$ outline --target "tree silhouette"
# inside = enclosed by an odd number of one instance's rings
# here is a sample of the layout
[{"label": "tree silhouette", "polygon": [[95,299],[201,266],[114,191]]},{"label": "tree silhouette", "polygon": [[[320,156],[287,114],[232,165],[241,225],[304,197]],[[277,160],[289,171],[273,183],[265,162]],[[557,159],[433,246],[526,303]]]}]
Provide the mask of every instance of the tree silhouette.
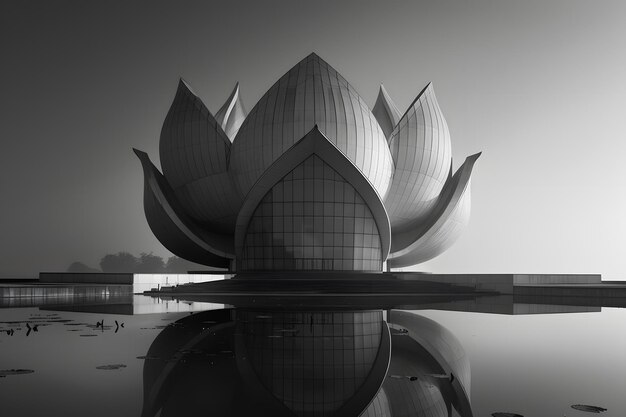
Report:
[{"label": "tree silhouette", "polygon": [[160,273],[165,272],[165,266],[164,262],[162,258],[151,253],[141,253],[138,262],[135,272],[148,273]]},{"label": "tree silhouette", "polygon": [[93,268],[90,267],[86,265],[81,262],[76,261],[71,264],[70,265],[67,269],[67,272],[84,273],[96,273],[101,272],[100,270]]},{"label": "tree silhouette", "polygon": [[[169,257],[165,263],[163,258],[150,253],[141,253],[138,258],[127,252],[119,252],[115,254],[108,254],[103,257],[100,262],[100,266],[103,272],[120,273],[162,273],[166,272],[173,273],[186,273],[190,271],[207,270],[212,270],[216,268],[208,267],[191,262],[176,256]],[[88,270],[77,270],[71,272],[99,272],[99,271],[88,267],[79,262],[75,262],[71,267],[76,264],[75,268],[80,268],[81,265]]]},{"label": "tree silhouette", "polygon": [[178,273],[183,274],[192,271],[212,269],[208,267],[191,262],[176,256],[173,256],[168,258],[166,265],[166,271],[172,273]]},{"label": "tree silhouette", "polygon": [[130,273],[135,272],[139,265],[139,260],[133,255],[127,252],[119,252],[116,254],[110,254],[106,255],[102,258],[100,262],[100,266],[103,272],[126,273]]}]

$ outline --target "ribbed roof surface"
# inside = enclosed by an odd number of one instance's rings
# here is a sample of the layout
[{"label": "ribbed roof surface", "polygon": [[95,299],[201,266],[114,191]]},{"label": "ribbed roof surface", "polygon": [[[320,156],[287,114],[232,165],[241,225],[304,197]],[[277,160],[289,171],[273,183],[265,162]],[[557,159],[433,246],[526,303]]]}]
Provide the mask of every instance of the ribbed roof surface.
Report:
[{"label": "ribbed roof surface", "polygon": [[231,143],[220,125],[208,110],[199,97],[194,94],[186,82],[181,79],[173,102],[162,127],[160,142],[160,156],[163,173],[178,199],[189,215],[196,221],[210,225],[213,230],[232,233],[238,210],[242,199],[235,190],[227,171],[228,156],[230,152]]},{"label": "ribbed roof surface", "polygon": [[395,165],[395,171],[392,184],[385,200],[385,205],[387,209],[392,227],[392,233],[404,231],[424,221],[430,214],[439,196],[450,173],[451,161],[451,145],[448,127],[433,91],[432,84],[428,84],[418,96],[400,120],[391,135],[389,144]]},{"label": "ribbed roof surface", "polygon": [[246,195],[254,183],[273,162],[317,124],[321,132],[347,156],[372,184],[381,197],[386,194],[392,176],[393,164],[385,136],[367,104],[341,75],[317,55],[311,54],[291,69],[274,84],[253,108],[242,125],[233,143],[229,168],[234,175],[236,184],[242,194]]}]

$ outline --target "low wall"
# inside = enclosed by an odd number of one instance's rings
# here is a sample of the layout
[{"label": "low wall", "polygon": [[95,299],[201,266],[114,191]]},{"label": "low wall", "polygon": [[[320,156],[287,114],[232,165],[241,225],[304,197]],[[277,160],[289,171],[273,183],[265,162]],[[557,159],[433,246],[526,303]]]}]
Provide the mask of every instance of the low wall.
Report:
[{"label": "low wall", "polygon": [[133,281],[133,293],[142,293],[154,289],[159,289],[164,286],[177,286],[187,284],[206,282],[227,279],[233,277],[229,274],[220,275],[216,274],[134,274]]},{"label": "low wall", "polygon": [[461,286],[471,287],[478,291],[492,291],[504,294],[512,294],[514,285],[513,274],[427,274],[416,272],[390,272],[389,274],[393,275],[402,280],[414,280],[435,282],[446,283]]},{"label": "low wall", "polygon": [[91,273],[43,272],[39,274],[39,284],[68,284],[81,285],[85,284],[90,285],[125,285],[132,286],[132,293],[141,293],[153,289],[158,289],[164,286],[173,286],[227,279],[233,276],[229,274],[173,274],[167,273],[163,274],[123,273]]},{"label": "low wall", "polygon": [[133,282],[133,273],[81,273],[59,272],[40,272],[39,277],[39,283],[56,283],[93,284],[122,284],[131,285]]},{"label": "low wall", "polygon": [[32,284],[24,285],[0,286],[0,307],[16,307],[38,305],[46,305],[109,301],[113,299],[132,296],[132,286],[115,284],[111,285],[95,285],[91,284],[83,285],[62,284],[52,285],[45,285]]},{"label": "low wall", "polygon": [[555,285],[578,284],[601,284],[601,274],[514,274],[513,279],[514,285],[518,286],[531,285],[529,286],[542,285]]},{"label": "low wall", "polygon": [[602,283],[601,274],[429,274],[417,272],[390,272],[389,274],[393,275],[400,279],[407,280],[414,280],[440,282],[463,286],[468,286],[480,291],[494,291],[503,294],[513,294],[515,287],[578,285],[598,285]]},{"label": "low wall", "polygon": [[[436,310],[512,315],[550,314],[551,313],[574,313],[597,312],[601,311],[601,304],[595,305],[559,303],[557,304],[549,304],[555,300],[551,299],[542,298],[534,300],[528,297],[521,299],[516,295],[499,295],[495,296],[484,296],[469,300],[459,300],[447,301],[439,303],[423,304],[418,305],[420,310],[425,310],[429,309]],[[415,306],[397,306],[397,309],[406,310],[414,310]]]}]

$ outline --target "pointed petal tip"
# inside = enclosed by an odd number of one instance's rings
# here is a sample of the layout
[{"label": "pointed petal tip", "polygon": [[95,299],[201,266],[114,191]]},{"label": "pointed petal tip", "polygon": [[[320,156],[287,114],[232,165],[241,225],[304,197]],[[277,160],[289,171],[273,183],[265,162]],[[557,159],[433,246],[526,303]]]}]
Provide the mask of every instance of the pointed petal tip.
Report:
[{"label": "pointed petal tip", "polygon": [[377,100],[379,99],[383,99],[384,98],[389,97],[389,95],[386,89],[382,83],[380,83],[379,88],[379,90]]},{"label": "pointed petal tip", "polygon": [[236,100],[240,100],[240,95],[239,97],[240,89],[240,83],[237,81],[235,85],[233,90],[232,97],[238,99]]},{"label": "pointed petal tip", "polygon": [[144,152],[138,149],[133,147],[132,149],[133,151],[136,155],[138,157],[141,159],[141,158],[146,156],[147,154]]},{"label": "pointed petal tip", "polygon": [[310,59],[311,59],[322,62],[324,64],[328,65],[328,64],[319,54],[315,52],[312,52],[304,58],[301,62],[304,62]]},{"label": "pointed petal tip", "polygon": [[393,100],[381,82],[374,107],[371,109],[374,115],[387,139],[389,140],[393,131],[400,119],[401,114]]},{"label": "pointed petal tip", "polygon": [[418,94],[413,100],[405,112],[401,117],[405,117],[410,109],[415,106],[422,97],[427,91],[432,91],[434,94],[434,91],[432,87],[432,82],[428,82],[426,85]]},{"label": "pointed petal tip", "polygon": [[465,168],[473,169],[474,163],[478,160],[482,153],[482,151],[471,155],[467,156],[461,165],[458,169],[458,172],[460,172]]},{"label": "pointed petal tip", "polygon": [[146,178],[146,173],[150,170],[153,165],[147,153],[135,148],[132,148],[140,163],[144,172],[144,178]]},{"label": "pointed petal tip", "polygon": [[197,96],[193,90],[191,86],[184,78],[180,77],[179,79],[178,90],[188,91],[190,93],[195,96]]},{"label": "pointed petal tip", "polygon": [[146,152],[140,150],[133,147],[133,151],[139,160],[143,169],[148,171],[151,167],[155,169],[156,169],[149,156]]}]

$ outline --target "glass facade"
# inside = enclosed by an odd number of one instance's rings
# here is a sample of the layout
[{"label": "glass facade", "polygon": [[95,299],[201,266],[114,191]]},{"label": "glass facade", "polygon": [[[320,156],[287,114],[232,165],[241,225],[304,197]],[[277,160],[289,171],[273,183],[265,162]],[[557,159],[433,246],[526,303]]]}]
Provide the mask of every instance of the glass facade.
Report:
[{"label": "glass facade", "polygon": [[312,155],[277,183],[260,202],[249,222],[243,250],[243,259],[239,260],[239,270],[249,271],[260,270],[339,270],[380,271],[382,267],[381,243],[377,226],[370,210],[355,188],[318,156]]},{"label": "glass facade", "polygon": [[352,312],[271,312],[237,311],[237,325],[244,337],[248,358],[264,386],[298,416],[330,416],[350,399],[365,381],[371,370],[379,350],[383,323],[382,311]]}]

